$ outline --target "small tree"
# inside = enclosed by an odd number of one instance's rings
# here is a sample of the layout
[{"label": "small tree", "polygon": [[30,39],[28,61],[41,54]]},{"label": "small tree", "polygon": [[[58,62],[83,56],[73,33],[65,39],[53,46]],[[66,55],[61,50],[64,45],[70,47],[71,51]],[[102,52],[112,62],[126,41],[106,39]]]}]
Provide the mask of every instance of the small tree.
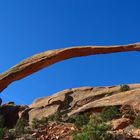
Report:
[{"label": "small tree", "polygon": [[127,85],[120,85],[120,91],[123,92],[130,90],[130,87]]},{"label": "small tree", "polygon": [[112,128],[110,126],[102,122],[102,119],[101,121],[100,117],[95,116],[91,116],[90,119],[89,123],[83,127],[83,128],[82,132],[78,133],[75,133],[73,136],[73,140],[110,140],[112,139],[112,135],[107,132]]},{"label": "small tree", "polygon": [[105,107],[101,113],[100,116],[101,117],[103,121],[109,121],[116,118],[120,117],[121,115],[117,107],[115,106],[108,106],[110,107]]}]

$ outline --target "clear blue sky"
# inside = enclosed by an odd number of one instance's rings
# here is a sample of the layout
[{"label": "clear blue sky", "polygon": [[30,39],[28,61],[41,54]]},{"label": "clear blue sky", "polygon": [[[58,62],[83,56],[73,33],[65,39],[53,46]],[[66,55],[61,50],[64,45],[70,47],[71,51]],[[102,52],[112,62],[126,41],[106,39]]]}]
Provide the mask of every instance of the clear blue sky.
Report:
[{"label": "clear blue sky", "polygon": [[[105,45],[126,44],[138,42],[140,41],[140,0],[62,0],[0,0],[0,73],[1,73],[22,60],[34,54],[47,50],[67,47],[81,45]],[[128,53],[123,53],[76,58],[61,62],[44,69],[26,78],[12,84],[0,95],[4,102],[14,101],[18,104],[30,104],[36,98],[46,96],[68,88],[86,86],[98,86],[115,85],[131,83],[140,83],[140,78],[139,74],[140,70],[140,53],[136,52],[130,52]]]}]

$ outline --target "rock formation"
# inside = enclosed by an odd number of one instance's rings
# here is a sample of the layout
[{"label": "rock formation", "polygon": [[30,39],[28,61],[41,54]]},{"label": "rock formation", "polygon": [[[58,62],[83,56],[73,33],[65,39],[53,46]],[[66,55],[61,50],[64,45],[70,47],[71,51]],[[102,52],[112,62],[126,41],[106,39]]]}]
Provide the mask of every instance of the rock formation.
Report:
[{"label": "rock formation", "polygon": [[63,112],[69,116],[80,113],[85,112],[97,112],[101,109],[106,106],[119,106],[128,105],[132,106],[136,110],[140,111],[140,84],[129,84],[131,85],[127,85],[131,88],[127,91],[121,92],[120,90],[120,86],[102,87],[84,87],[69,89],[59,92],[51,96],[40,98],[35,100],[29,107],[33,109],[29,111],[29,120],[30,122],[35,118],[41,119],[42,117],[46,117],[55,113],[59,111]]},{"label": "rock formation", "polygon": [[[101,113],[104,108],[107,107],[117,107],[123,115],[118,118],[112,120],[107,124],[111,124],[112,128],[112,132],[114,133],[114,139],[135,140],[139,140],[140,138],[139,129],[133,127],[134,120],[133,115],[130,107],[137,112],[140,112],[140,84],[130,84],[126,86],[130,88],[128,89],[122,90],[120,85],[116,86],[102,87],[84,87],[69,89],[62,91],[59,92],[51,96],[40,98],[35,100],[29,107],[31,110],[28,111],[29,121],[31,125],[32,120],[36,118],[40,120],[45,117],[46,118],[50,116],[50,115],[57,114],[57,112],[61,112],[62,115],[65,115],[71,117],[75,115],[82,114],[97,114]],[[51,134],[53,131],[54,136],[61,137],[61,131],[58,132],[53,130],[51,126],[52,129],[47,130],[47,132],[51,131]],[[41,135],[46,136],[46,133],[42,134],[36,132],[36,136],[41,137]],[[55,129],[60,126],[56,124]],[[66,140],[70,139],[65,137],[65,140]],[[68,124],[65,123],[66,127]],[[69,137],[72,135],[68,135]],[[51,137],[53,137],[52,134]]]},{"label": "rock formation", "polygon": [[90,55],[103,54],[120,52],[135,51],[140,51],[140,43],[136,43],[136,44],[123,45],[117,46],[90,46],[76,47],[66,48],[54,50],[47,51],[33,56],[21,62],[8,70],[0,75],[0,92],[1,92],[11,83],[17,80],[19,80],[43,68],[51,65],[57,62],[61,61],[75,57],[87,56]]},{"label": "rock formation", "polygon": [[[133,127],[134,120],[132,112],[128,107],[132,107],[137,113],[140,112],[140,84],[130,84],[124,87],[129,87],[122,90],[122,86],[118,85],[119,86],[97,87],[83,87],[68,89],[59,92],[53,95],[37,99],[29,106],[17,106],[10,102],[7,104],[1,106],[0,110],[0,114],[4,116],[6,121],[6,127],[12,128],[16,123],[17,119],[22,117],[28,121],[31,126],[33,120],[40,120],[44,118],[49,118],[49,116],[56,114],[60,111],[62,115],[69,117],[80,114],[91,114],[95,115],[101,113],[105,107],[115,107],[119,109],[122,114],[119,118],[115,118],[108,122],[107,123],[112,125],[112,132],[119,140],[121,135],[123,138],[127,136],[126,140],[132,139],[136,139],[136,140],[140,139],[139,129]],[[32,136],[38,139],[44,138],[44,136],[46,140],[50,140],[52,138],[57,138],[61,140],[64,136],[64,140],[68,140],[71,136],[72,131],[78,131],[73,123],[69,123],[64,121],[65,122],[58,123],[54,122],[50,122],[46,125],[38,127],[37,131],[35,130],[32,131]]]},{"label": "rock formation", "polygon": [[[107,124],[112,125],[111,133],[113,134],[114,139],[124,140],[135,139],[140,139],[140,129],[134,127],[134,121],[140,112],[140,84],[131,84],[127,85],[122,85],[103,87],[83,87],[68,89],[59,92],[51,96],[41,98],[37,99],[29,106],[16,106],[12,101],[7,104],[3,104],[0,109],[0,115],[4,117],[5,119],[4,125],[9,128],[13,128],[17,122],[18,119],[25,119],[30,124],[29,129],[34,119],[36,122],[43,119],[47,120],[47,124],[38,126],[37,130],[31,130],[28,135],[34,137],[39,140],[44,139],[48,140],[55,139],[65,140],[72,139],[72,135],[71,134],[73,131],[80,132],[79,128],[72,122],[67,122],[68,118],[73,118],[71,117],[85,114],[89,117],[93,115],[95,116],[102,113],[106,107],[114,107],[118,110],[121,115],[106,122]],[[33,56],[21,62],[0,75],[0,93],[11,83],[17,80],[19,80],[43,68],[51,65],[57,62],[76,57],[86,56],[91,55],[111,53],[133,51],[140,51],[140,43],[121,46],[94,46],[76,47],[47,51]],[[49,121],[49,118],[56,115],[60,115],[63,121],[57,122],[58,120]]]}]

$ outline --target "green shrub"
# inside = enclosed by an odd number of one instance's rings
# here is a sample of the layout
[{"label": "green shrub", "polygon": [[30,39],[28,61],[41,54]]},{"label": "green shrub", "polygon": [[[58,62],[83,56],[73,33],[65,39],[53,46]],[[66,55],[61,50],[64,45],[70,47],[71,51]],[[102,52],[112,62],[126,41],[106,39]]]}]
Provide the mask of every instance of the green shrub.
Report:
[{"label": "green shrub", "polygon": [[32,128],[35,129],[41,126],[42,125],[47,125],[48,123],[48,119],[45,117],[44,117],[40,120],[39,120],[35,118],[33,119],[32,124]]},{"label": "green shrub", "polygon": [[133,126],[134,124],[134,127],[139,128],[140,128],[140,114],[138,114],[135,119],[134,122]]},{"label": "green shrub", "polygon": [[74,123],[77,128],[83,127],[82,126],[87,124],[89,122],[89,118],[87,114],[77,114],[79,115],[75,115],[68,117],[68,115],[65,119],[65,122],[70,123]]},{"label": "green shrub", "polygon": [[129,89],[131,88],[127,85],[120,85],[120,91],[123,92],[131,90]]},{"label": "green shrub", "polygon": [[43,117],[40,121],[39,119],[39,123],[42,125],[44,125],[48,124],[48,119],[45,117]]},{"label": "green shrub", "polygon": [[8,131],[7,129],[5,136],[3,136],[7,139],[5,140],[15,140],[16,136],[15,129],[9,129]]},{"label": "green shrub", "polygon": [[89,122],[89,118],[86,114],[82,114],[80,115],[76,115],[71,118],[71,121],[73,118],[73,121],[76,127],[78,128],[82,127],[82,126],[87,124]]},{"label": "green shrub", "polygon": [[91,116],[90,119],[89,123],[83,127],[83,128],[82,132],[78,133],[75,133],[73,136],[73,140],[110,140],[112,139],[112,135],[107,132],[112,128],[110,126],[104,123],[103,123],[101,119],[96,117],[97,116]]},{"label": "green shrub", "polygon": [[120,117],[121,115],[117,107],[115,106],[108,106],[110,107],[105,107],[101,113],[100,116],[103,121],[109,121],[116,118]]},{"label": "green shrub", "polygon": [[89,134],[84,132],[80,132],[82,133],[74,133],[73,136],[73,140],[91,140],[89,138]]},{"label": "green shrub", "polygon": [[7,103],[9,104],[8,105],[14,106],[15,104],[15,103],[11,101]]},{"label": "green shrub", "polygon": [[38,119],[34,118],[32,121],[32,128],[35,129],[37,128],[39,124]]},{"label": "green shrub", "polygon": [[48,118],[47,116],[48,121],[55,121],[59,122],[62,121],[62,114],[59,112],[57,112],[53,114],[48,116]]},{"label": "green shrub", "polygon": [[70,116],[70,117],[66,115],[64,117],[63,115],[62,121],[68,123],[75,123],[75,118],[74,120],[75,117],[74,116]]},{"label": "green shrub", "polygon": [[7,131],[7,129],[5,128],[0,128],[0,140],[3,140],[5,135]]},{"label": "green shrub", "polygon": [[25,130],[26,125],[27,127],[27,122],[24,118],[20,118],[20,120],[19,118],[16,124],[15,129],[16,134],[24,134]]}]

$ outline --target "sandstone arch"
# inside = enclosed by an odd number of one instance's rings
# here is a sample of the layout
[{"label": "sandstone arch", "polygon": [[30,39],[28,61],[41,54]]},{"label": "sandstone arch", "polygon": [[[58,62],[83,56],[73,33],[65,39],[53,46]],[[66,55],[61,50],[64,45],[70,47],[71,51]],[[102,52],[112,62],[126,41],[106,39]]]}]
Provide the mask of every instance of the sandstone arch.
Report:
[{"label": "sandstone arch", "polygon": [[61,61],[75,57],[78,57],[92,55],[101,54],[114,53],[121,52],[136,51],[140,51],[140,43],[137,43],[133,44],[124,45],[116,46],[87,46],[73,47],[60,49],[47,51],[30,57],[25,60],[24,60],[18,64],[1,74],[0,75],[0,92],[1,92],[11,83],[17,80],[19,80],[33,73],[38,71],[43,68],[58,62]]}]

